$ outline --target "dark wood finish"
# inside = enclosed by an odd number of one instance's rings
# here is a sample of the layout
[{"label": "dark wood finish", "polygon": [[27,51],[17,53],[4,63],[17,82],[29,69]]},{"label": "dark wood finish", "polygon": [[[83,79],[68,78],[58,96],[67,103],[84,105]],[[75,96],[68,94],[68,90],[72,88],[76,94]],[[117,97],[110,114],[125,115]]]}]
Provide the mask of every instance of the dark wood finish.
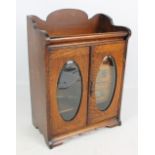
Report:
[{"label": "dark wood finish", "polygon": [[[130,30],[128,28],[120,26],[114,26],[111,19],[107,16],[102,14],[98,14],[88,20],[87,14],[80,10],[68,9],[56,11],[48,15],[46,21],[43,20],[35,16],[27,16],[29,63],[31,96],[33,125],[40,130],[44,136],[47,144],[51,148],[60,144],[67,138],[74,135],[80,134],[87,131],[101,127],[112,127],[121,124],[120,117],[120,107],[125,63],[127,46],[128,39],[131,34]],[[77,113],[73,119],[69,121],[64,121],[58,110],[58,105],[56,97],[56,91],[58,80],[62,67],[69,60],[74,60],[79,67],[82,79],[82,99]],[[94,89],[95,80],[103,57],[109,55],[113,57],[115,61],[117,70],[116,85],[115,92],[110,107],[104,111],[99,111],[96,107]]]}]

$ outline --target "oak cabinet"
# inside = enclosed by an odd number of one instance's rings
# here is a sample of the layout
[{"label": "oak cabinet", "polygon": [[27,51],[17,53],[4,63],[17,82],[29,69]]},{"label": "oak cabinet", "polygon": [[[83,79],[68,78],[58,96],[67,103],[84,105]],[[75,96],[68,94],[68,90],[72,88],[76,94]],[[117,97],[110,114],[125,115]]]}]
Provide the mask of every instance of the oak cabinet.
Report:
[{"label": "oak cabinet", "polygon": [[97,128],[102,127],[113,127],[121,124],[120,117],[120,107],[125,63],[128,39],[131,33],[128,28],[119,26],[113,26],[111,19],[107,16],[102,14],[98,14],[88,20],[87,14],[80,10],[68,9],[56,11],[50,14],[45,21],[35,16],[27,16],[28,30],[28,42],[29,60],[30,82],[31,93],[32,113],[33,122],[34,126],[40,130],[44,136],[47,144],[51,148],[62,143],[65,138]]}]

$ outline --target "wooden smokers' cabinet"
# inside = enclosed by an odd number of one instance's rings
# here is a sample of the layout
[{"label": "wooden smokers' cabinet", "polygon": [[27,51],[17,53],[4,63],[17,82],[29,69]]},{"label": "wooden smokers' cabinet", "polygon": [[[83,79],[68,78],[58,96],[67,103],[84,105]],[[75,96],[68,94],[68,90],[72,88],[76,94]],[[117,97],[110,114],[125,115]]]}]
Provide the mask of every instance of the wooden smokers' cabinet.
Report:
[{"label": "wooden smokers' cabinet", "polygon": [[131,33],[129,29],[121,26],[114,26],[111,19],[105,15],[101,14],[98,14],[88,20],[87,14],[80,10],[68,9],[56,11],[48,15],[46,21],[42,20],[35,16],[28,16],[27,20],[28,26],[28,39],[30,75],[31,97],[33,121],[34,126],[42,132],[49,147],[51,148],[62,143],[65,138],[91,130],[100,127],[112,127],[121,124],[120,119],[120,106],[122,90],[125,63],[127,46],[128,39]]}]

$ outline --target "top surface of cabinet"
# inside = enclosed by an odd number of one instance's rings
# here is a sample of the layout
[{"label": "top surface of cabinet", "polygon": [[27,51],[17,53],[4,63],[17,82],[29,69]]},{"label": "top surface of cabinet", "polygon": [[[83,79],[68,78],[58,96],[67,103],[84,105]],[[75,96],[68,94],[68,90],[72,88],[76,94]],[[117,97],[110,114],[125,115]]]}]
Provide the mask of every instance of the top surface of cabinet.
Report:
[{"label": "top surface of cabinet", "polygon": [[112,22],[112,19],[106,15],[102,14],[97,14],[91,18],[88,18],[88,15],[84,12],[80,10],[72,9],[61,9],[63,10],[58,10],[49,14],[46,19],[46,21],[43,20],[35,16],[29,16],[34,24],[34,26],[40,30],[44,31],[46,35],[47,36],[52,39],[55,38],[74,37],[79,37],[78,39],[81,37],[87,36],[87,38],[95,35],[102,37],[100,36],[106,35],[106,37],[119,36],[126,36],[130,35],[130,31],[128,28],[120,26],[114,26]]}]

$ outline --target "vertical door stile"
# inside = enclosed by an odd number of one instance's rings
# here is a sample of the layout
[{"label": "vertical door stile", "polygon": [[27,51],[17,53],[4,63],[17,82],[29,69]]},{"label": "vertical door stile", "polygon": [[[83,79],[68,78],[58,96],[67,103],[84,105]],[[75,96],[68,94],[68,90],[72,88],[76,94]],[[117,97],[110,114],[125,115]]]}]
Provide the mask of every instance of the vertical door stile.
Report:
[{"label": "vertical door stile", "polygon": [[89,112],[90,102],[92,90],[93,88],[92,89],[93,85],[93,82],[91,74],[92,76],[92,71],[93,61],[92,63],[93,57],[93,52],[92,54],[93,50],[93,46],[90,46],[89,49],[89,59],[88,74],[88,87],[87,91],[88,89],[87,94],[87,119],[86,126],[88,124],[89,118],[88,120],[89,116]]}]

